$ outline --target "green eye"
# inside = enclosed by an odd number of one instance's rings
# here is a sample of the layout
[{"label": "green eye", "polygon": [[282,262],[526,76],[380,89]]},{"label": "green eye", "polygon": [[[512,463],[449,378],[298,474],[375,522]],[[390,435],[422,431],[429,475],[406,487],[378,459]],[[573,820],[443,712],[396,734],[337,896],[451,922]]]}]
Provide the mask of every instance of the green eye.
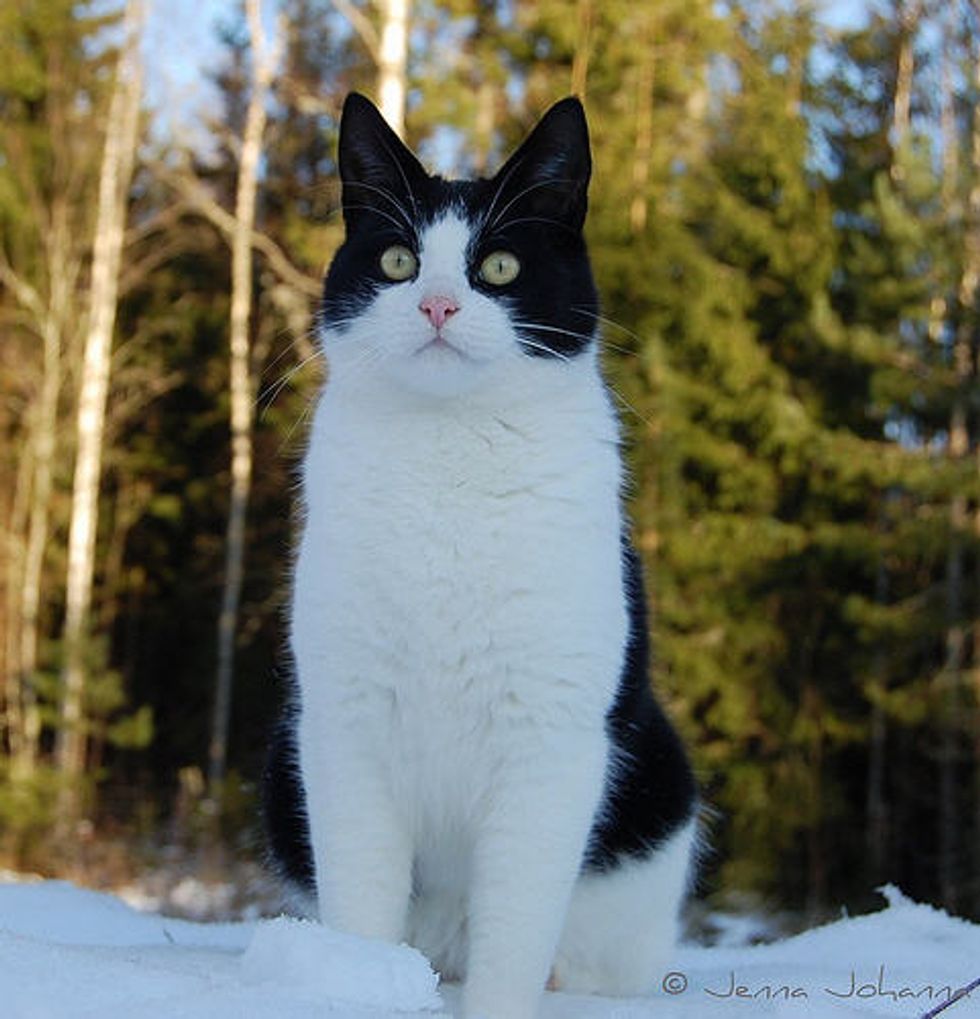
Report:
[{"label": "green eye", "polygon": [[495,251],[486,257],[481,264],[479,272],[480,278],[487,283],[497,286],[503,286],[513,281],[518,275],[520,271],[520,262],[514,254],[504,251]]},{"label": "green eye", "polygon": [[386,249],[382,254],[380,260],[380,267],[385,276],[394,281],[404,281],[414,276],[418,268],[418,261],[415,255],[406,247],[399,245],[395,245]]}]

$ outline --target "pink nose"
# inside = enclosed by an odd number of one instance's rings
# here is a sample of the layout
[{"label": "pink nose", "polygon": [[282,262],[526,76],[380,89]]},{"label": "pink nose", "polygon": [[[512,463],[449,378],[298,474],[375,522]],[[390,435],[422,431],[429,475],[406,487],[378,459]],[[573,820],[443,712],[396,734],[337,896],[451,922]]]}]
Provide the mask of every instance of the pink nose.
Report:
[{"label": "pink nose", "polygon": [[442,327],[448,318],[459,310],[459,306],[454,299],[446,296],[430,296],[424,298],[420,303],[419,307],[422,312],[427,315],[432,325],[438,329]]}]

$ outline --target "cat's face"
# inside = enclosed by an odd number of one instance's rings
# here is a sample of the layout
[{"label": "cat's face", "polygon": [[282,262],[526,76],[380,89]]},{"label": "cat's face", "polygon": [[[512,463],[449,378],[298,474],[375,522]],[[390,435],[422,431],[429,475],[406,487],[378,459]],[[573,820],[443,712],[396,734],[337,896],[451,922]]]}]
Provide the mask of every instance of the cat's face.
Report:
[{"label": "cat's face", "polygon": [[493,179],[455,182],[429,176],[368,100],[353,93],[344,105],[339,152],[346,237],[327,274],[321,311],[326,350],[336,375],[354,377],[380,373],[416,391],[446,396],[468,391],[490,379],[506,379],[531,359],[567,364],[592,347],[597,319],[597,299],[582,233],[591,163],[587,130],[580,103],[569,98],[554,106]]}]

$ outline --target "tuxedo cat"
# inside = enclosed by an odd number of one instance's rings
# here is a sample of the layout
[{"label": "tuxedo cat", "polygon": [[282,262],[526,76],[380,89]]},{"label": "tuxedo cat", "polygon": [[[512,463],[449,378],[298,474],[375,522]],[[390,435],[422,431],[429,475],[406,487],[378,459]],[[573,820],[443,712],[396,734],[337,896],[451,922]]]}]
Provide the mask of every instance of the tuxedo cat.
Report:
[{"label": "tuxedo cat", "polygon": [[266,809],[272,849],[292,886],[305,890],[323,922],[347,932],[417,946],[446,978],[463,980],[463,1014],[484,1019],[531,1019],[543,988],[621,995],[649,992],[660,977],[674,940],[695,838],[696,789],[682,745],[650,691],[643,582],[623,511],[619,427],[598,363],[598,303],[583,235],[591,161],[585,115],[574,98],[557,103],[492,180],[450,181],[428,175],[366,99],[354,93],[344,107],[338,150],[346,237],[326,277],[318,327],[330,374],[313,422],[302,475],[305,517],[295,568],[291,621],[295,700],[274,742],[266,784]]}]

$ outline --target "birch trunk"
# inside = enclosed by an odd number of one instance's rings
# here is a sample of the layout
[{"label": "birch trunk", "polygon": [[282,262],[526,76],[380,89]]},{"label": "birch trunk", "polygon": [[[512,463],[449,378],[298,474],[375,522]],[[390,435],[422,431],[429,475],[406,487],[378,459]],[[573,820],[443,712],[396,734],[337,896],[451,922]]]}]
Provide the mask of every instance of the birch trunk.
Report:
[{"label": "birch trunk", "polygon": [[19,754],[23,738],[22,677],[20,662],[20,640],[21,630],[20,609],[25,553],[25,539],[30,483],[33,473],[33,445],[29,443],[19,461],[9,505],[5,538],[4,577],[5,581],[4,654],[2,680],[2,723],[0,727],[0,752],[5,738],[7,752],[15,759]]},{"label": "birch trunk", "polygon": [[41,726],[35,683],[38,661],[41,584],[45,556],[49,535],[49,510],[51,498],[56,441],[58,399],[61,386],[61,333],[54,319],[47,322],[43,337],[43,373],[33,447],[33,466],[28,531],[21,591],[18,666],[20,676],[21,714],[22,731],[16,747],[12,747],[13,764],[18,776],[26,777],[33,772],[37,758]]},{"label": "birch trunk", "polygon": [[241,150],[232,238],[232,287],[229,332],[229,377],[231,452],[231,488],[225,540],[224,578],[217,637],[217,668],[209,750],[209,794],[217,801],[226,772],[234,667],[234,656],[244,570],[245,528],[252,476],[253,456],[252,416],[253,392],[249,330],[252,301],[252,241],[255,216],[258,168],[266,119],[266,105],[275,58],[270,50],[261,21],[260,0],[244,0],[252,45],[252,81]]},{"label": "birch trunk", "polygon": [[411,0],[383,0],[379,51],[378,56],[378,91],[380,110],[388,123],[400,138],[405,136],[405,112],[407,84],[408,28]]},{"label": "birch trunk", "polygon": [[55,751],[58,768],[66,781],[62,821],[67,825],[78,810],[77,781],[84,771],[86,742],[83,727],[83,712],[86,665],[85,661],[94,576],[99,489],[112,340],[116,314],[119,275],[128,196],[137,143],[142,82],[142,70],[139,49],[145,15],[144,0],[127,0],[125,19],[126,38],[120,55],[108,117],[100,176],[93,258],[88,329],[85,339],[76,424],[77,445],[70,516],[60,715]]},{"label": "birch trunk", "polygon": [[13,778],[27,778],[34,770],[39,750],[41,722],[36,686],[39,653],[43,571],[50,531],[50,505],[53,486],[64,339],[69,329],[80,263],[72,242],[70,223],[70,200],[62,194],[44,218],[43,255],[47,281],[46,296],[4,259],[0,262],[0,279],[12,292],[40,342],[42,355],[38,392],[29,421],[28,448],[19,468],[10,532],[8,588],[9,624],[5,694],[6,723]]}]

